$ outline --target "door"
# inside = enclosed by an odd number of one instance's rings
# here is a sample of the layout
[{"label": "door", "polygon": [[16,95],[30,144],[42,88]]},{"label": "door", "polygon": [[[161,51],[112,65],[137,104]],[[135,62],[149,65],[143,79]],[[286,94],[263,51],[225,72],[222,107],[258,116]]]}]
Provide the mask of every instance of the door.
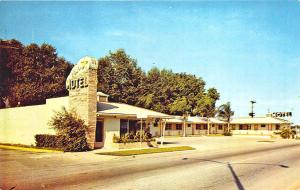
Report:
[{"label": "door", "polygon": [[104,130],[103,127],[103,121],[97,121],[96,125],[95,138],[95,148],[100,148],[104,146],[103,137]]}]

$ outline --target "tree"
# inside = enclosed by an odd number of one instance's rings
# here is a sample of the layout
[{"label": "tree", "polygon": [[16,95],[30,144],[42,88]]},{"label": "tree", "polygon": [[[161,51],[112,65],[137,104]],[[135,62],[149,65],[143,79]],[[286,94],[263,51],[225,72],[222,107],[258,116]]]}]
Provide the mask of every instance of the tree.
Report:
[{"label": "tree", "polygon": [[191,108],[191,106],[190,106],[188,101],[186,97],[183,97],[176,99],[174,102],[169,105],[169,109],[171,114],[176,115],[182,115],[188,112],[190,112]]},{"label": "tree", "polygon": [[141,90],[140,86],[145,75],[141,69],[141,68],[137,66],[137,61],[126,54],[126,53],[123,49],[119,49],[114,52],[109,52],[109,54],[103,58],[99,59],[98,80],[99,85],[98,90],[110,95],[110,99],[111,101],[127,103],[132,105],[136,104],[139,98],[140,90]]},{"label": "tree", "polygon": [[216,113],[216,101],[219,100],[220,95],[215,88],[209,88],[206,93],[204,93],[201,97],[197,98],[196,105],[194,109],[193,110],[193,114],[198,115],[200,115],[204,117],[214,117]]},{"label": "tree", "polygon": [[227,128],[227,132],[230,132],[230,124],[231,118],[234,114],[234,111],[232,111],[230,102],[226,102],[228,103],[222,105],[218,108],[217,113],[218,117],[222,118],[223,119],[227,122],[228,126]]},{"label": "tree", "polygon": [[23,46],[19,41],[15,40],[0,40],[0,108],[9,107],[10,107],[10,102],[14,103],[15,99],[11,96],[8,89],[10,89],[13,85],[16,78],[12,73],[15,68],[16,70],[16,66],[22,59],[22,54]]},{"label": "tree", "polygon": [[50,45],[46,44],[39,46],[36,44],[31,44],[27,46],[24,46],[19,42],[15,40],[9,40],[7,41],[1,41],[1,45],[7,43],[11,46],[18,48],[16,49],[5,49],[1,47],[1,55],[0,59],[1,74],[3,73],[7,74],[2,76],[4,79],[0,86],[0,93],[1,99],[8,98],[9,102],[12,106],[16,106],[20,104],[21,106],[45,103],[46,98],[60,97],[68,94],[65,88],[65,81],[72,67],[71,64],[62,58],[57,56],[56,49]]}]

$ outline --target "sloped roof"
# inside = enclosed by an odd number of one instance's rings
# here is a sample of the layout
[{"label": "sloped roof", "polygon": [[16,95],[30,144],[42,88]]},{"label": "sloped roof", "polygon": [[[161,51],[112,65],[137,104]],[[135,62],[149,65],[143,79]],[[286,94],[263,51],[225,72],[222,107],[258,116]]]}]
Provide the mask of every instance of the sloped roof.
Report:
[{"label": "sloped roof", "polygon": [[253,117],[255,118],[249,117],[242,117],[238,118],[233,118],[231,122],[231,124],[282,124],[286,123],[287,124],[292,123],[286,120],[281,119],[272,117]]},{"label": "sloped roof", "polygon": [[207,118],[194,116],[190,116],[192,117],[188,117],[188,122],[197,123],[207,123]]},{"label": "sloped roof", "polygon": [[[188,117],[186,122],[189,123],[201,123],[206,124],[208,122],[208,118],[204,117],[192,116],[190,116]],[[167,122],[170,123],[182,123],[183,121],[182,116],[175,116],[175,118],[169,119],[167,119]],[[227,123],[222,121],[221,121],[215,118],[209,118],[210,123],[222,123],[220,124]]]},{"label": "sloped roof", "polygon": [[97,96],[109,97],[109,95],[99,91],[97,92]]},{"label": "sloped roof", "polygon": [[216,118],[209,118],[209,122],[212,123],[222,124],[226,124],[226,122],[224,121],[222,121]]},{"label": "sloped roof", "polygon": [[168,119],[165,121],[168,123],[182,123],[183,122],[183,118],[182,120],[181,116],[174,116],[174,118]]},{"label": "sloped roof", "polygon": [[129,116],[139,118],[172,118],[172,116],[162,113],[139,107],[121,103],[107,102],[98,102],[97,105],[97,113],[98,115],[109,116]]}]

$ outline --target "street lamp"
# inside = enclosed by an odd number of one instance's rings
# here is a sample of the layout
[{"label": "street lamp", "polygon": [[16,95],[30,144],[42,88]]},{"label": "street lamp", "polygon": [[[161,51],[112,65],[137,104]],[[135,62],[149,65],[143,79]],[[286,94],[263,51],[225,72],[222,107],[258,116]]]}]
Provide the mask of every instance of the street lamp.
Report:
[{"label": "street lamp", "polygon": [[250,111],[249,116],[251,116],[253,118],[255,116],[254,109],[254,104],[257,102],[253,100],[250,101],[251,105],[251,113]]}]

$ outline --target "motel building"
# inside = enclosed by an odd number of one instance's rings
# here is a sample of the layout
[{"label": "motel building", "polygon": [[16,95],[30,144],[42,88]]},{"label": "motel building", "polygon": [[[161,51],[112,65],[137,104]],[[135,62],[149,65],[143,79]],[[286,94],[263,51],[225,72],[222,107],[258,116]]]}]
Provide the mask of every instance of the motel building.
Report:
[{"label": "motel building", "polygon": [[251,118],[253,117],[247,117],[233,118],[233,119],[230,124],[232,133],[235,135],[249,135],[247,134],[254,135],[271,135],[275,132],[279,132],[283,127],[291,127],[291,122],[285,119],[272,117],[271,113],[266,115],[267,116],[261,117],[257,117]]},{"label": "motel building", "polygon": [[[67,109],[74,109],[82,120],[84,120],[89,129],[87,135],[87,141],[91,148],[116,148],[113,138],[114,134],[119,137],[127,133],[141,131],[149,131],[154,137],[171,136],[187,136],[196,135],[223,134],[227,129],[228,124],[220,119],[214,118],[174,116],[122,103],[108,102],[109,95],[97,91],[97,63],[96,59],[88,57],[84,57],[74,66],[66,81],[66,87],[69,92],[69,96],[56,98],[47,99],[45,104],[30,106],[12,108],[0,109],[0,143],[35,145],[35,140],[34,136],[37,134],[55,134],[55,131],[47,124],[56,111],[60,111],[64,107]],[[284,127],[288,127],[292,124],[285,120],[269,116],[264,117],[246,118],[235,118],[231,121],[230,125],[233,134],[262,135],[270,135]]]}]

